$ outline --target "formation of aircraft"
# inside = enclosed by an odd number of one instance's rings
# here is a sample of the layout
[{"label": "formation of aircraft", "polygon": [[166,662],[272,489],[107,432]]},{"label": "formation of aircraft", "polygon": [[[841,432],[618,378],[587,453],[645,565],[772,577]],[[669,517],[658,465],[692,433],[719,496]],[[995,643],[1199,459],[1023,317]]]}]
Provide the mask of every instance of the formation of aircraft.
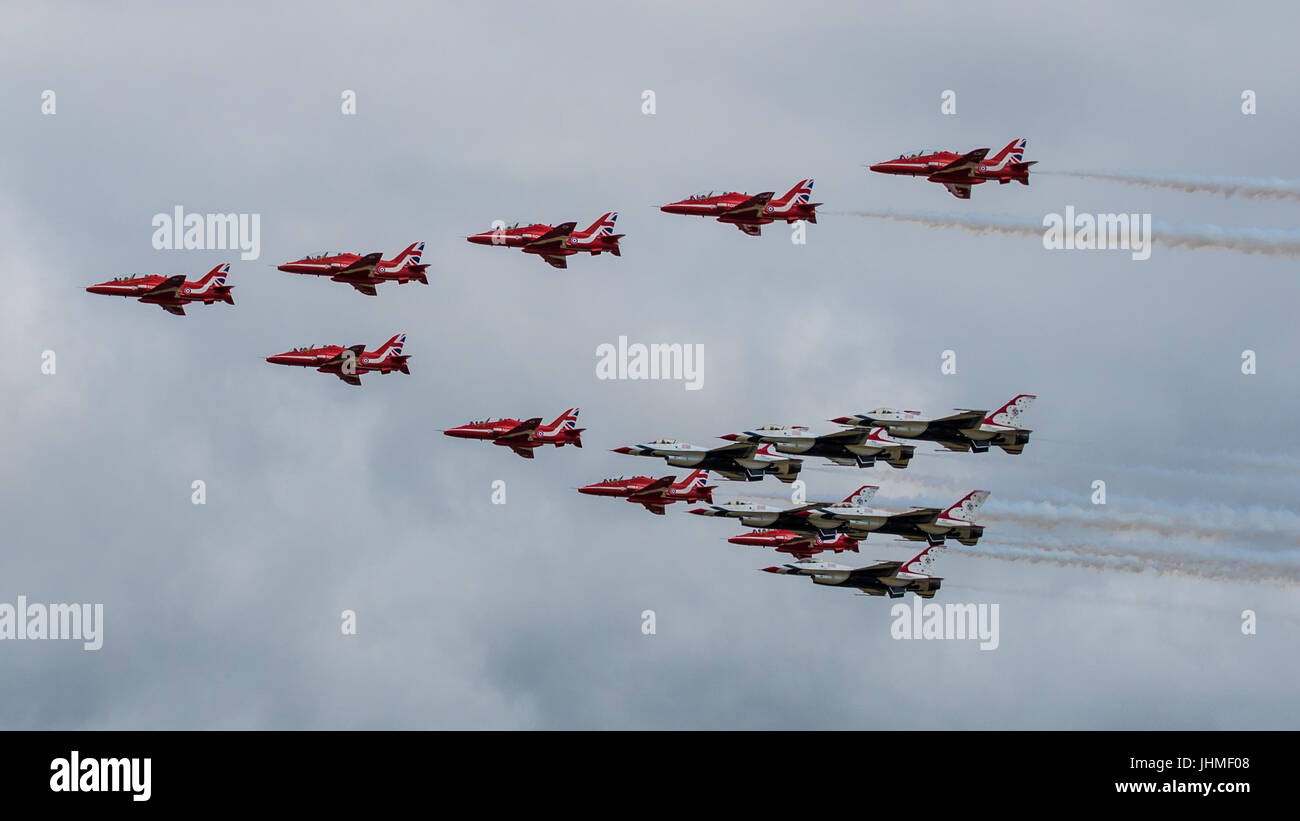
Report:
[{"label": "formation of aircraft", "polygon": [[94,294],[119,296],[134,298],[143,303],[158,305],[167,312],[177,315],[185,315],[185,305],[198,302],[209,305],[219,301],[234,305],[231,293],[233,286],[226,285],[230,266],[226,263],[215,267],[198,281],[188,281],[184,275],[164,276],[157,274],[123,276],[87,287],[86,291]]},{"label": "formation of aircraft", "polygon": [[427,273],[429,265],[421,263],[425,243],[416,241],[390,260],[385,260],[379,252],[364,254],[329,252],[307,256],[278,266],[278,270],[289,273],[305,275],[325,276],[333,281],[348,284],[361,293],[370,296],[377,296],[376,287],[385,282],[395,282],[402,285],[413,280],[428,285]]},{"label": "formation of aircraft", "polygon": [[1006,184],[1015,181],[1027,186],[1029,182],[1029,168],[1036,163],[1023,161],[1028,139],[1018,137],[991,158],[986,157],[991,149],[981,148],[963,154],[947,151],[920,151],[868,166],[869,170],[879,173],[897,175],[922,176],[929,181],[943,184],[958,199],[970,199],[972,186],[991,181]]},{"label": "formation of aircraft", "polygon": [[878,458],[897,469],[905,469],[916,451],[914,446],[899,443],[888,438],[883,428],[856,427],[821,435],[809,435],[807,426],[788,426],[766,425],[744,433],[722,435],[722,439],[735,442],[747,442],[771,445],[778,453],[825,458],[838,465],[862,467],[872,467]]},{"label": "formation of aircraft", "polygon": [[791,483],[797,478],[802,466],[802,460],[773,453],[770,445],[759,446],[752,443],[741,442],[710,448],[670,439],[660,439],[649,443],[615,448],[614,453],[663,458],[669,466],[706,469],[713,471],[727,479],[737,481],[760,481],[767,475],[772,475],[782,482]]},{"label": "formation of aircraft", "polygon": [[332,374],[350,385],[359,386],[361,375],[374,372],[384,374],[395,372],[410,374],[408,363],[410,356],[403,354],[406,337],[405,333],[398,333],[373,351],[367,351],[364,345],[343,346],[337,345],[305,346],[267,357],[266,361],[273,364],[314,368],[319,372]]},{"label": "formation of aircraft", "polygon": [[835,418],[829,421],[854,428],[884,428],[891,436],[934,442],[951,451],[983,453],[995,446],[1014,456],[1022,453],[1030,438],[1031,430],[1023,427],[1023,418],[1037,397],[1029,394],[1019,394],[994,411],[962,409],[951,415],[938,418],[927,417],[918,411],[881,407],[865,413]]},{"label": "formation of aircraft", "polygon": [[542,418],[536,417],[522,421],[511,418],[477,421],[443,431],[444,435],[456,438],[487,440],[496,445],[507,447],[523,458],[533,459],[535,449],[544,445],[559,447],[571,444],[578,448],[582,447],[581,434],[585,429],[576,427],[580,408],[570,408],[549,424],[542,424]]},{"label": "formation of aircraft", "polygon": [[585,230],[576,231],[576,222],[567,222],[556,225],[537,223],[527,225],[517,224],[472,235],[466,238],[471,244],[492,245],[521,249],[525,253],[537,255],[553,267],[567,269],[567,257],[580,253],[588,253],[594,257],[607,252],[621,257],[619,242],[625,235],[615,233],[615,226],[618,216],[618,212],[606,212]]},{"label": "formation of aircraft", "polygon": [[664,516],[666,506],[678,501],[690,503],[701,502],[713,503],[712,491],[717,487],[708,485],[709,474],[708,470],[695,470],[678,482],[676,476],[667,476],[656,479],[646,476],[621,477],[616,479],[608,479],[579,488],[577,492],[589,495],[623,498],[630,502],[643,505],[649,512]]},{"label": "formation of aircraft", "polygon": [[822,204],[811,202],[813,178],[800,181],[783,196],[774,199],[774,192],[766,192],[754,195],[729,191],[713,191],[698,193],[687,198],[661,206],[660,210],[666,213],[713,218],[720,222],[734,225],[746,235],[761,236],[761,226],[780,220],[789,223],[800,221],[817,223],[816,208]]},{"label": "formation of aircraft", "polygon": [[827,561],[803,558],[793,563],[762,568],[767,573],[809,576],[814,584],[855,588],[865,595],[901,598],[908,592],[929,600],[940,589],[943,578],[933,575],[934,556],[943,546],[929,545],[914,557],[904,562],[884,561],[864,567],[855,568]]}]

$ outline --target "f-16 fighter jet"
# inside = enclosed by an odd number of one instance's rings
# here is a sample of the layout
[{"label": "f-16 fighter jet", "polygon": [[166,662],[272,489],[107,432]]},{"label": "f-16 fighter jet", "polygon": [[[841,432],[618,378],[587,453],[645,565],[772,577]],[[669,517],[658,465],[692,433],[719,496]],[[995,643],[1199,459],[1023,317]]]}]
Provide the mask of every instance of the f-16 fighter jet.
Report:
[{"label": "f-16 fighter jet", "polygon": [[374,351],[366,351],[364,345],[345,346],[331,345],[318,347],[306,346],[268,357],[266,361],[275,364],[306,367],[312,367],[320,372],[333,374],[346,383],[357,386],[361,385],[360,376],[365,373],[375,372],[385,374],[396,371],[409,375],[408,355],[403,355],[403,351],[406,335],[399,332]]},{"label": "f-16 fighter jet", "polygon": [[314,256],[310,256],[278,266],[278,270],[290,273],[328,277],[333,281],[350,285],[358,291],[369,296],[376,296],[376,287],[384,282],[396,282],[400,285],[412,280],[428,285],[426,271],[430,265],[421,263],[424,246],[422,241],[410,245],[391,260],[384,260],[379,252],[364,254],[327,252]]},{"label": "f-16 fighter jet", "polygon": [[628,478],[609,479],[579,488],[578,492],[589,495],[619,497],[644,506],[649,512],[664,516],[666,506],[678,501],[690,503],[701,501],[711,503],[714,486],[708,485],[708,470],[695,470],[678,483],[675,476],[667,476],[657,479],[645,476],[636,476]]},{"label": "f-16 fighter jet", "polygon": [[734,544],[772,547],[779,552],[792,554],[799,559],[806,559],[818,553],[829,550],[838,554],[846,550],[858,552],[858,541],[839,533],[830,538],[813,534],[780,529],[760,529],[729,538],[727,541]]},{"label": "f-16 fighter jet", "polygon": [[528,225],[517,224],[469,236],[466,240],[475,244],[519,248],[526,253],[537,255],[555,268],[567,269],[566,257],[579,253],[588,253],[595,256],[605,252],[621,257],[619,240],[626,235],[614,233],[618,212],[607,212],[585,230],[575,232],[576,222],[567,222],[555,226],[539,223]]},{"label": "f-16 fighter jet", "polygon": [[943,547],[930,545],[916,556],[905,562],[887,561],[860,568],[855,568],[823,560],[805,560],[761,569],[770,573],[810,576],[815,584],[858,588],[864,594],[872,596],[886,596],[900,598],[910,591],[923,598],[932,598],[941,586],[942,578],[932,575],[934,554]]},{"label": "f-16 fighter jet", "polygon": [[814,534],[826,539],[833,539],[837,531],[844,529],[846,525],[842,519],[820,516],[821,509],[843,506],[855,510],[865,510],[879,487],[865,484],[840,502],[815,501],[788,508],[783,508],[745,500],[735,500],[719,505],[710,504],[706,507],[694,508],[687,512],[697,515],[739,519],[743,526]]},{"label": "f-16 fighter jet", "polygon": [[1014,180],[1027,186],[1029,182],[1029,168],[1036,162],[1023,162],[1027,139],[1019,138],[1010,143],[992,158],[986,158],[990,149],[982,148],[963,154],[946,151],[921,151],[869,166],[869,170],[885,174],[923,176],[929,181],[943,184],[956,198],[969,199],[973,185],[995,180],[1004,185]]},{"label": "f-16 fighter jet", "polygon": [[906,468],[915,451],[915,446],[901,444],[889,439],[882,428],[854,428],[816,436],[808,435],[808,427],[767,425],[738,434],[728,434],[719,438],[731,441],[771,444],[778,453],[823,457],[839,465],[863,467],[873,466],[878,458],[895,468]]},{"label": "f-16 fighter jet", "polygon": [[975,523],[975,517],[989,495],[988,491],[976,489],[948,508],[917,508],[901,513],[890,513],[848,501],[818,508],[809,518],[809,523],[826,533],[838,529],[852,538],[864,540],[870,532],[894,535],[910,541],[926,540],[933,545],[944,544],[945,538],[950,537],[967,546],[974,546],[983,534],[984,527]]},{"label": "f-16 fighter jet", "polygon": [[799,182],[783,196],[773,199],[773,191],[750,195],[746,193],[714,191],[699,193],[685,199],[661,206],[661,211],[672,214],[693,215],[714,218],[720,222],[732,224],[749,236],[761,235],[761,226],[780,220],[790,224],[799,220],[816,223],[816,209],[821,203],[810,202],[814,180],[807,179]]},{"label": "f-16 fighter jet", "polygon": [[741,481],[761,481],[764,476],[770,474],[787,483],[793,482],[801,470],[802,460],[782,456],[772,453],[769,445],[760,446],[750,443],[737,443],[711,448],[707,448],[670,439],[660,439],[649,443],[612,449],[617,453],[664,458],[669,466],[711,470],[730,480]]},{"label": "f-16 fighter jet", "polygon": [[458,438],[490,440],[493,444],[508,447],[521,457],[532,459],[536,448],[549,444],[559,447],[569,444],[582,448],[581,434],[585,429],[576,427],[580,408],[572,408],[565,411],[550,424],[544,425],[540,416],[522,421],[510,418],[475,422],[443,431],[445,435]]},{"label": "f-16 fighter jet", "polygon": [[165,277],[159,274],[139,275],[128,275],[87,287],[87,292],[104,295],[115,295],[134,298],[143,303],[154,304],[175,315],[185,315],[184,306],[188,303],[199,302],[210,305],[218,301],[233,305],[232,286],[226,285],[230,264],[223,264],[215,267],[201,279],[195,282],[187,280],[184,275]]},{"label": "f-16 fighter jet", "polygon": [[960,409],[955,414],[935,419],[924,416],[918,411],[901,411],[891,408],[878,408],[870,412],[829,420],[838,424],[862,428],[883,427],[891,436],[935,442],[952,451],[986,452],[994,445],[1011,454],[1020,454],[1028,442],[1032,430],[1022,427],[1023,417],[1037,397],[1021,393],[995,411]]}]

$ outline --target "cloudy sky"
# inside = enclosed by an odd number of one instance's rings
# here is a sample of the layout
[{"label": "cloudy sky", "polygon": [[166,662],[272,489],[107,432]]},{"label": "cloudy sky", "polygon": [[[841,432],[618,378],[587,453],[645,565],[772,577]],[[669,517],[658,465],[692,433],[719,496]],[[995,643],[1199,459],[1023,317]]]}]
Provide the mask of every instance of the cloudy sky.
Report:
[{"label": "cloudy sky", "polygon": [[[76,642],[0,642],[0,726],[8,728],[1296,728],[1300,567],[1296,258],[1159,247],[1142,263],[1121,251],[1047,251],[1037,239],[882,221],[851,212],[925,213],[1034,223],[1063,210],[1151,213],[1158,224],[1294,231],[1300,202],[1174,191],[1064,175],[1069,172],[1296,179],[1297,76],[1284,65],[1300,12],[1281,2],[1244,14],[1214,2],[1182,6],[1176,27],[1158,4],[878,6],[855,4],[222,4],[184,16],[166,3],[11,5],[0,33],[0,239],[7,287],[0,307],[1,601],[103,602],[104,647],[88,653]],[[879,507],[950,503],[972,488],[989,488],[984,541],[940,555],[941,602],[998,603],[1001,645],[891,639],[889,602],[755,571],[780,560],[771,550],[727,544],[735,525],[575,494],[576,486],[619,474],[671,472],[608,449],[663,436],[698,442],[765,423],[810,424],[888,404],[930,412],[995,407],[1020,391],[1038,394],[1023,456],[919,453],[908,470],[807,467],[808,496],[838,499],[862,483],[880,484]],[[799,246],[782,225],[755,239],[712,221],[662,214],[656,206],[705,188],[780,192],[811,176],[824,214]],[[1028,137],[1033,185],[979,186],[965,203],[922,181],[867,173],[862,165],[923,148],[997,148]],[[624,256],[574,259],[564,272],[515,251],[464,242],[496,221],[586,221],[617,209]],[[424,239],[431,285],[383,286],[377,298],[273,268],[315,250],[394,251]],[[128,300],[85,294],[85,286],[126,272],[201,273],[229,260],[236,306],[193,307],[184,319]],[[405,330],[413,374],[366,377],[362,388],[262,360],[301,343],[375,344]],[[186,211],[260,214],[261,257],[153,249],[151,218],[180,204]],[[704,390],[672,382],[598,381],[595,348],[618,338],[705,346]],[[587,447],[544,450],[535,461],[439,431],[483,416],[548,417],[580,405]],[[917,546],[875,536],[845,563],[910,558]],[[788,486],[723,482],[717,499],[788,496]],[[342,635],[341,611],[356,611],[357,636]],[[942,351],[956,351],[957,374],[940,374]],[[940,114],[942,91],[956,92],[956,115]],[[1258,634],[1242,635],[1242,611],[1256,612]],[[343,91],[356,92],[356,116],[340,113]],[[1092,505],[1093,481],[1106,481],[1107,505]],[[1258,114],[1241,113],[1243,90],[1255,91]],[[1258,373],[1242,374],[1244,350],[1257,352]],[[206,482],[206,505],[191,504],[193,481]],[[42,114],[42,91],[55,91],[56,114]],[[642,634],[642,611],[655,611],[656,634]],[[491,504],[495,480],[505,481],[507,504]]]}]

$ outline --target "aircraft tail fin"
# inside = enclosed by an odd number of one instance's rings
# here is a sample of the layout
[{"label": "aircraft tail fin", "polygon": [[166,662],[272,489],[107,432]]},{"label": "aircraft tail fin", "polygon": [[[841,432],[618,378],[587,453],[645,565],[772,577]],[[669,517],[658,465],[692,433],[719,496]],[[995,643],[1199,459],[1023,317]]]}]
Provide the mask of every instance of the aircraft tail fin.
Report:
[{"label": "aircraft tail fin", "polygon": [[843,501],[856,507],[867,507],[879,489],[879,486],[865,485],[859,488],[849,495]]},{"label": "aircraft tail fin", "polygon": [[416,266],[420,265],[425,246],[424,241],[420,241],[411,244],[394,258],[393,263],[396,268],[400,269],[411,266]]},{"label": "aircraft tail fin", "polygon": [[976,490],[968,494],[960,500],[942,512],[941,518],[951,519],[973,524],[982,506],[991,492],[984,490]]},{"label": "aircraft tail fin", "polygon": [[938,551],[944,549],[944,545],[927,545],[923,550],[911,559],[903,563],[896,571],[896,575],[901,577],[914,576],[934,576],[934,560]]},{"label": "aircraft tail fin", "polygon": [[1021,163],[1024,157],[1024,153],[1027,147],[1027,138],[1016,138],[985,163],[991,168],[1001,168],[1009,163]]},{"label": "aircraft tail fin", "polygon": [[1027,394],[1018,394],[997,410],[989,414],[984,420],[984,424],[999,425],[1014,428],[1024,428],[1023,416],[1032,406],[1038,396]]}]

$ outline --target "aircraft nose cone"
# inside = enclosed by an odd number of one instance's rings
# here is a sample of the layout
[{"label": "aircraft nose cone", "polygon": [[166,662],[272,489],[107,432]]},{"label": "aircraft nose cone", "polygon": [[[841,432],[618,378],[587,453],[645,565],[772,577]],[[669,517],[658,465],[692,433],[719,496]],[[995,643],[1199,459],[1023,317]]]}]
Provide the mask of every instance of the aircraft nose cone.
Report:
[{"label": "aircraft nose cone", "polygon": [[687,510],[688,513],[696,515],[711,515],[711,511],[706,508],[698,508],[694,509]]},{"label": "aircraft nose cone", "polygon": [[759,569],[763,572],[774,573],[781,573],[780,568],[773,566],[763,568]]},{"label": "aircraft nose cone", "polygon": [[827,421],[838,424],[850,424],[852,420],[848,417],[842,416]]},{"label": "aircraft nose cone", "polygon": [[597,495],[598,493],[597,486],[588,485],[577,489],[579,493],[590,495]]},{"label": "aircraft nose cone", "polygon": [[611,450],[611,452],[623,454],[629,454],[633,453],[633,448],[626,446],[616,448]]},{"label": "aircraft nose cone", "polygon": [[737,434],[728,434],[718,437],[722,439],[729,441],[738,441],[741,437]]}]

